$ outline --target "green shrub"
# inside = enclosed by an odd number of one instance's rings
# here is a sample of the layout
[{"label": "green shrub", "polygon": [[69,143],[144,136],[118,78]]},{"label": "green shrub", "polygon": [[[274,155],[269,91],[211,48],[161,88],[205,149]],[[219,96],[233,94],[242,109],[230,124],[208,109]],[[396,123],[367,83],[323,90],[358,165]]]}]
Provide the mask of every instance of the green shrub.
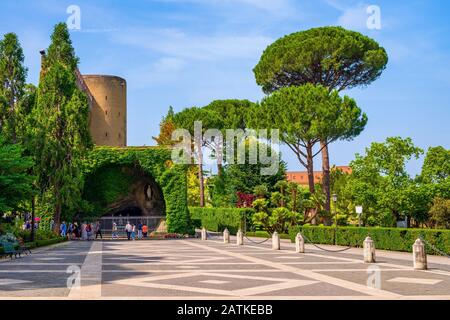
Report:
[{"label": "green shrub", "polygon": [[197,228],[204,227],[210,231],[221,232],[227,227],[231,234],[235,234],[240,229],[244,230],[245,226],[249,231],[251,228],[251,218],[254,212],[254,209],[225,208],[211,208],[189,207],[191,218]]},{"label": "green shrub", "polygon": [[[272,236],[267,232],[265,231],[256,231],[254,232],[248,232],[247,231],[246,236],[251,237],[253,237],[268,238]],[[282,239],[290,239],[290,235],[288,234],[279,234],[281,240]]]},{"label": "green shrub", "polygon": [[310,241],[317,244],[334,244],[343,246],[362,247],[365,238],[369,236],[374,240],[376,249],[408,252],[412,252],[412,246],[416,239],[421,237],[428,243],[427,250],[430,254],[440,254],[429,245],[431,245],[443,252],[448,254],[450,251],[450,230],[418,229],[388,228],[354,227],[340,227],[336,230],[334,227],[302,226],[297,226],[290,229],[289,234],[291,241],[294,242],[296,234],[300,232]]}]

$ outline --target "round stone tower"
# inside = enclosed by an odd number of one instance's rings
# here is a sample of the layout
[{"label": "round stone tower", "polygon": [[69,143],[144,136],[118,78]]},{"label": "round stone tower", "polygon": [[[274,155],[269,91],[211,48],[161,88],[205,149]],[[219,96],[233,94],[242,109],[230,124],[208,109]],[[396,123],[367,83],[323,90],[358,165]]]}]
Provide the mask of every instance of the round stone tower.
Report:
[{"label": "round stone tower", "polygon": [[92,97],[89,124],[92,138],[95,145],[106,146],[125,147],[127,139],[127,87],[126,80],[117,76],[97,75],[83,75],[82,77]]}]

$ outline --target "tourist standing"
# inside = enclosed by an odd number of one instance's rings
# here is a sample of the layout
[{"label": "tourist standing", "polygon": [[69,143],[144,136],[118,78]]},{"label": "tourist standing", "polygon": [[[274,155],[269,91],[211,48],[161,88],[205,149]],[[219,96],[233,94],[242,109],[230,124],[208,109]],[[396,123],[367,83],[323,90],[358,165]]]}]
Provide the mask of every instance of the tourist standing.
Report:
[{"label": "tourist standing", "polygon": [[97,239],[100,234],[100,236],[101,240],[102,238],[101,222],[99,221],[97,221],[96,228],[96,232],[95,239]]},{"label": "tourist standing", "polygon": [[87,234],[86,227],[86,223],[83,223],[81,226],[81,239],[83,240],[87,240]]},{"label": "tourist standing", "polygon": [[92,232],[92,227],[90,223],[89,222],[86,226],[87,240],[89,241],[91,240]]},{"label": "tourist standing", "polygon": [[67,227],[64,221],[63,221],[61,225],[60,226],[60,233],[61,237],[66,237],[67,229]]},{"label": "tourist standing", "polygon": [[140,220],[137,227],[138,231],[138,239],[140,240],[142,239],[143,231],[143,226],[141,221]]},{"label": "tourist standing", "polygon": [[125,225],[125,230],[127,234],[127,239],[130,240],[131,240],[131,236],[132,230],[133,229],[130,223],[131,222],[127,222],[126,227]]},{"label": "tourist standing", "polygon": [[115,240],[113,239],[117,239],[119,238],[117,233],[118,231],[117,225],[114,221],[112,227],[112,239]]},{"label": "tourist standing", "polygon": [[73,235],[74,233],[74,238],[78,240],[80,239],[80,229],[77,222],[75,222],[74,224],[74,228]]},{"label": "tourist standing", "polygon": [[132,234],[131,236],[133,241],[135,240],[136,234],[136,227],[133,223],[132,228]]},{"label": "tourist standing", "polygon": [[148,232],[148,226],[145,224],[144,223],[142,227],[143,237],[146,238],[147,238]]}]

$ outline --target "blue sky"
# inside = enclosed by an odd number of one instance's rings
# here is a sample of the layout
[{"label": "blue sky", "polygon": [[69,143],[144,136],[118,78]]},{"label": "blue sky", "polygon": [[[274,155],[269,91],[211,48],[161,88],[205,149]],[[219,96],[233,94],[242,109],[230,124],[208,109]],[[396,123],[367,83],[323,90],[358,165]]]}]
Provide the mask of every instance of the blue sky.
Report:
[{"label": "blue sky", "polygon": [[[2,1],[0,13],[0,34],[13,31],[18,34],[25,52],[30,82],[37,83],[40,62],[39,51],[47,47],[53,25],[68,18],[67,9],[69,5],[78,5],[81,10],[81,31],[72,31],[72,38],[80,63],[80,69],[83,74],[110,74],[125,77],[128,83],[128,145],[153,145],[151,136],[158,134],[160,121],[170,105],[177,111],[189,106],[203,106],[214,100],[231,98],[260,100],[264,95],[255,82],[252,70],[265,47],[283,35],[313,27],[328,25],[340,25],[363,33],[375,39],[387,49],[390,59],[388,66],[381,78],[368,87],[344,92],[355,99],[368,116],[369,122],[365,130],[355,141],[334,143],[330,150],[332,163],[338,165],[348,164],[357,152],[361,153],[374,141],[382,141],[389,136],[411,137],[415,144],[425,149],[438,144],[450,149],[450,76],[450,23],[448,18],[450,5],[447,1],[427,0],[416,1],[290,0],[145,0],[123,1],[48,0],[32,1],[18,0],[14,1]],[[366,25],[368,15],[366,10],[369,5],[378,5],[381,10],[382,30],[369,30]],[[303,170],[288,148],[282,148],[284,158],[288,163],[290,170]],[[412,174],[419,173],[422,160],[409,162],[408,168]],[[315,166],[320,169],[320,158]]]}]

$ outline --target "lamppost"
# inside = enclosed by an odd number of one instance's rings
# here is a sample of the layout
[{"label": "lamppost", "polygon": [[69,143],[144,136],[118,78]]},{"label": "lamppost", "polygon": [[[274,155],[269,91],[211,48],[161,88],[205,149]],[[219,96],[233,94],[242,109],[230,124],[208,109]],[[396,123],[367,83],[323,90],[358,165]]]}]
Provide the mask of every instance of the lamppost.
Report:
[{"label": "lamppost", "polygon": [[337,202],[337,194],[333,194],[332,196],[332,200],[334,203],[334,209],[335,221],[336,229],[338,225],[337,212],[336,204]]},{"label": "lamppost", "polygon": [[356,206],[355,209],[356,213],[358,216],[358,226],[362,227],[361,226],[361,220],[362,210],[362,206]]},{"label": "lamppost", "polygon": [[355,207],[355,210],[358,216],[358,224],[360,228],[361,226],[361,216],[363,212],[363,207],[360,205],[359,205]]}]

